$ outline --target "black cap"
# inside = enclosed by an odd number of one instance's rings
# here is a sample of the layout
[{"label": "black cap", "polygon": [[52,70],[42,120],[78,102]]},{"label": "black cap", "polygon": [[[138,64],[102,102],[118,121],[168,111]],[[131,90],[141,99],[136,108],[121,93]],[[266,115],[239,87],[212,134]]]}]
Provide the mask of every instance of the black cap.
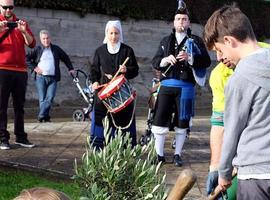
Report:
[{"label": "black cap", "polygon": [[189,12],[187,8],[185,7],[181,7],[178,9],[177,10],[175,13],[175,15],[180,14],[188,15],[189,17]]}]

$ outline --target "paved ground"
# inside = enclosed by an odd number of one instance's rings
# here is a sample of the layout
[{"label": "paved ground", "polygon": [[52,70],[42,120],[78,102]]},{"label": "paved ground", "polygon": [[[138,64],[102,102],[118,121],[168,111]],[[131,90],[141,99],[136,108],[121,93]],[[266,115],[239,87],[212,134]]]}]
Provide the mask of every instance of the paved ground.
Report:
[{"label": "paved ground", "polygon": [[[32,149],[22,148],[14,144],[13,124],[9,124],[8,128],[11,133],[11,150],[0,150],[0,165],[16,167],[60,177],[69,177],[74,173],[73,168],[75,158],[80,159],[85,149],[85,143],[89,130],[89,122],[75,122],[67,121],[63,122],[54,120],[56,122],[48,123],[38,123],[29,121],[25,125],[26,132],[29,134],[29,139],[38,146]],[[180,168],[168,163],[161,168],[166,171],[167,177],[166,181],[169,187],[173,185],[182,170],[188,168],[193,170],[196,174],[198,179],[194,186],[187,195],[185,199],[205,199],[205,183],[210,155],[209,144],[209,129],[210,131],[209,117],[194,118],[192,131],[189,138],[185,144],[183,154],[184,166]],[[172,160],[173,152],[170,145],[174,134],[169,134],[166,141],[166,159],[169,163]],[[146,119],[138,117],[137,120],[138,135],[144,133],[146,126]]]}]

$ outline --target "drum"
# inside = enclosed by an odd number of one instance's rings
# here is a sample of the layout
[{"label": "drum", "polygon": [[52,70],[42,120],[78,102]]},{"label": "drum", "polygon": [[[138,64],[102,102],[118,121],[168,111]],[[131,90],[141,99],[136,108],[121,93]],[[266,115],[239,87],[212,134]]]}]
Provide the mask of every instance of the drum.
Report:
[{"label": "drum", "polygon": [[125,75],[120,75],[112,81],[105,85],[98,94],[99,99],[101,100],[106,107],[110,113],[116,113],[122,110],[126,107],[131,103],[132,103],[136,96],[136,92],[132,87],[124,76]]}]

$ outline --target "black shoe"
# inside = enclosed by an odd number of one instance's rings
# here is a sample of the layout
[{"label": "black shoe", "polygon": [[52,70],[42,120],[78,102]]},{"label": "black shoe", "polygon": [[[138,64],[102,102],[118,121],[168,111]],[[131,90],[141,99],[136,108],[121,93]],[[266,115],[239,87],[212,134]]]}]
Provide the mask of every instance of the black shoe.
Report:
[{"label": "black shoe", "polygon": [[165,157],[163,156],[157,155],[157,157],[155,163],[155,164],[159,164],[161,162],[163,165],[166,161],[165,162]]},{"label": "black shoe", "polygon": [[158,154],[157,158],[158,156],[158,162],[166,163],[165,162],[165,157],[163,156],[159,156]]},{"label": "black shoe", "polygon": [[49,115],[48,117],[44,117],[44,122],[51,122]]},{"label": "black shoe", "polygon": [[45,121],[43,117],[40,118],[39,116],[37,120],[39,121],[37,122],[43,123],[41,122]]},{"label": "black shoe", "polygon": [[156,165],[157,165],[161,162],[163,165],[166,161],[165,162],[165,158],[166,157],[162,156],[157,155],[157,158],[156,156],[152,162],[151,160],[151,164]]},{"label": "black shoe", "polygon": [[181,167],[183,164],[182,160],[180,156],[181,155],[175,154],[174,157],[173,161],[175,164],[175,166]]},{"label": "black shoe", "polygon": [[10,145],[8,141],[4,141],[0,142],[0,149],[3,150],[9,150],[10,149]]},{"label": "black shoe", "polygon": [[32,148],[36,145],[28,141],[28,139],[24,139],[26,140],[16,140],[15,144],[17,144],[23,147],[30,148]]},{"label": "black shoe", "polygon": [[44,122],[51,122],[51,120],[49,119],[45,119]]}]

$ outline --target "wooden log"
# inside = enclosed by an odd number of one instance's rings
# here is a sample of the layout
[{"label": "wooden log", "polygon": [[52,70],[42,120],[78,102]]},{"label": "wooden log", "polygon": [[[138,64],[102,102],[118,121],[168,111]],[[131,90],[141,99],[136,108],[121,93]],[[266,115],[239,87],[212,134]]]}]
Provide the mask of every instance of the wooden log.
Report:
[{"label": "wooden log", "polygon": [[197,179],[197,177],[193,171],[189,169],[186,169],[182,171],[178,177],[177,181],[176,182],[169,194],[167,200],[182,200],[188,192],[193,186]]}]

